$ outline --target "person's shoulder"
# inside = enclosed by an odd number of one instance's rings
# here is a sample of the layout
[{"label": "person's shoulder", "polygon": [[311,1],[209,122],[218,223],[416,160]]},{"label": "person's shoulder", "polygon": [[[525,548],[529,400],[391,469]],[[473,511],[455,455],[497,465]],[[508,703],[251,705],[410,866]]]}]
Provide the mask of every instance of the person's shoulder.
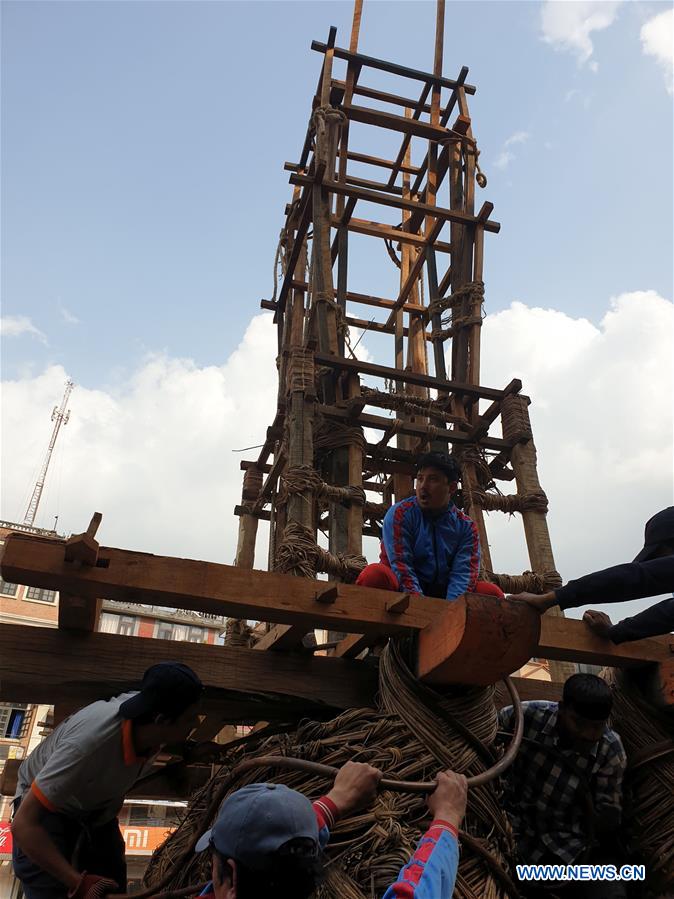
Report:
[{"label": "person's shoulder", "polygon": [[80,745],[97,744],[104,741],[121,727],[121,719],[119,715],[119,707],[126,700],[137,694],[135,690],[107,700],[99,700],[81,709],[63,723],[62,738],[68,742],[76,742]]},{"label": "person's shoulder", "polygon": [[608,759],[614,760],[617,764],[626,765],[627,757],[620,735],[612,729],[607,727],[604,732],[601,742],[601,746],[604,756]]},{"label": "person's shoulder", "polygon": [[534,720],[546,721],[556,714],[558,709],[558,703],[552,701],[540,700],[532,700],[522,702],[522,708],[525,719]]},{"label": "person's shoulder", "polygon": [[409,514],[413,514],[419,508],[415,496],[411,496],[394,503],[387,511],[386,515],[392,517]]},{"label": "person's shoulder", "polygon": [[452,503],[450,503],[446,514],[455,520],[467,529],[472,530],[476,529],[476,525],[472,518],[469,516],[462,510]]}]

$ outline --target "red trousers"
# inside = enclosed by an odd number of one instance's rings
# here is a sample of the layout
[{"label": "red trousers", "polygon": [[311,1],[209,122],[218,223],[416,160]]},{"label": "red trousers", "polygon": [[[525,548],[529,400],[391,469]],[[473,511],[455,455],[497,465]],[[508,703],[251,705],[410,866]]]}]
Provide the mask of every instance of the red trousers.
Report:
[{"label": "red trousers", "polygon": [[[400,591],[398,580],[390,567],[382,562],[369,564],[362,570],[355,582],[358,585],[392,591]],[[477,581],[475,592],[479,594],[495,596],[501,599],[505,598],[505,594],[497,585],[484,581]]]}]

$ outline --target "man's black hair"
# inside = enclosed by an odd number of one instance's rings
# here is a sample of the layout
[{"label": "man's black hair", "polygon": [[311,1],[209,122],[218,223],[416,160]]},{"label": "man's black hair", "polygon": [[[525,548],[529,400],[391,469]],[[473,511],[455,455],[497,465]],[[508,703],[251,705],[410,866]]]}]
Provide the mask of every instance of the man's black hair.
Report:
[{"label": "man's black hair", "polygon": [[[314,855],[306,855],[303,844],[307,841],[300,838],[286,844],[274,854],[271,866],[265,871],[253,871],[237,861],[237,899],[256,899],[268,895],[278,899],[311,899],[323,878],[323,864],[321,858]],[[212,852],[220,880],[229,879],[227,859],[213,847]]]},{"label": "man's black hair", "polygon": [[461,478],[461,470],[454,456],[439,452],[428,452],[422,454],[417,458],[415,471],[417,473],[423,469],[431,467],[442,471],[447,477],[450,483],[459,481]]},{"label": "man's black hair", "polygon": [[577,714],[586,719],[598,721],[608,719],[612,708],[613,699],[610,687],[603,679],[594,674],[578,673],[568,678],[564,685],[562,700],[565,706],[572,708]]}]

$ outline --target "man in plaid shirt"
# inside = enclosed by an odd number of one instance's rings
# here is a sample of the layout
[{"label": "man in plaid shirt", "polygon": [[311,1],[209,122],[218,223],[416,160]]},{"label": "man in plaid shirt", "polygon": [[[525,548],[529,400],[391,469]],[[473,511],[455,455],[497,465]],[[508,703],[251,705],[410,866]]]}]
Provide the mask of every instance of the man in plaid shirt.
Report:
[{"label": "man in plaid shirt", "polygon": [[[561,702],[530,701],[524,703],[524,736],[517,758],[505,776],[505,802],[516,838],[521,861],[525,863],[553,863],[570,864],[587,860],[581,857],[585,850],[590,850],[593,837],[602,845],[619,828],[622,806],[622,782],[626,764],[626,755],[619,736],[606,725],[612,706],[612,693],[604,680],[592,674],[575,674],[566,681]],[[514,726],[513,706],[500,710],[499,721],[501,730],[512,733]]]}]

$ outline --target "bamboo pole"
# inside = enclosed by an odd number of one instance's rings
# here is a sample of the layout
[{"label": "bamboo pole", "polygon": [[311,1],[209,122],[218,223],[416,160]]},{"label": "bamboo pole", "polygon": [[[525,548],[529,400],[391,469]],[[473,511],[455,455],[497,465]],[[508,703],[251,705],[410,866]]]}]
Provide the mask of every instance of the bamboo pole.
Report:
[{"label": "bamboo pole", "polygon": [[[538,492],[542,490],[537,471],[537,454],[534,442],[528,410],[528,398],[513,394],[503,399],[502,412],[503,435],[507,439],[520,437],[521,441],[512,448],[511,457],[518,492],[522,494]],[[522,515],[531,568],[535,573],[546,576],[550,579],[550,587],[560,586],[562,582],[561,578],[557,573],[545,512],[537,511],[523,511]],[[575,664],[567,662],[549,661],[552,680],[563,681],[576,671]],[[556,607],[545,613],[550,616],[565,617],[562,610]]]}]

